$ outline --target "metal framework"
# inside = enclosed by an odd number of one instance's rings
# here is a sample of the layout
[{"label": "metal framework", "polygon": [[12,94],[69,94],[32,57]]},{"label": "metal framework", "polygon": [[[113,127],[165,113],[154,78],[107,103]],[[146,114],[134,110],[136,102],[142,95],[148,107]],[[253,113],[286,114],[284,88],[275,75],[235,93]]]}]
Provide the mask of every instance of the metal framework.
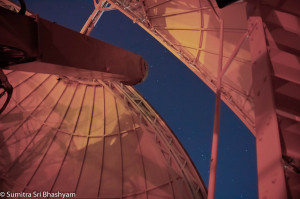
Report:
[{"label": "metal framework", "polygon": [[[218,9],[213,1],[208,0],[188,1],[186,6],[179,0],[157,1],[145,0],[141,1],[138,9],[128,2],[120,0],[107,0],[124,14],[138,24],[167,48],[211,88],[216,94],[215,120],[214,127],[212,153],[208,197],[214,198],[215,171],[217,154],[220,108],[220,98],[228,105],[246,125],[256,138],[257,142],[257,155],[259,198],[298,198],[300,194],[299,186],[300,178],[298,173],[300,148],[295,144],[300,141],[299,108],[299,92],[300,68],[299,64],[300,50],[295,43],[299,43],[299,16],[297,12],[299,5],[296,1],[288,0],[280,2],[265,0],[261,2],[250,0],[246,3],[242,1],[236,3],[223,10]],[[244,92],[227,81],[221,81],[227,69],[234,68],[236,60],[250,66],[250,73],[252,73],[251,86],[248,91]],[[219,51],[212,51],[204,45],[204,36],[214,32],[219,34]],[[206,64],[198,61],[203,53],[209,53],[218,57],[217,72],[213,75],[208,70],[214,64]],[[191,32],[200,32],[198,37],[199,45],[195,46],[185,42],[178,36],[180,32],[186,31],[186,36]],[[223,41],[231,40],[228,36],[224,38],[224,33],[229,34],[239,33],[240,40],[236,42],[229,52],[222,49],[228,48],[228,44],[223,44]],[[244,12],[247,17],[243,27],[239,25],[240,21],[235,22],[230,12],[237,12],[234,17],[239,18],[238,15]],[[253,118],[248,110],[243,108],[238,101],[239,96],[252,106]],[[206,26],[207,15],[214,16],[218,25],[211,27]],[[193,26],[189,26],[179,21],[192,18],[195,22]],[[240,57],[246,48],[251,57]],[[172,17],[177,17],[177,23],[171,20]],[[178,6],[176,11],[168,11]],[[210,17],[211,23],[216,24]],[[217,46],[217,42],[210,44]],[[194,17],[200,17],[199,21]],[[268,106],[264,105],[268,101]],[[251,16],[259,16],[255,18]]]},{"label": "metal framework", "polygon": [[[156,194],[172,198],[189,196],[191,198],[206,198],[206,188],[190,159],[168,127],[146,101],[130,86],[125,86],[118,82],[111,82],[99,80],[90,80],[45,74],[4,70],[5,74],[12,84],[15,90],[11,103],[0,117],[1,123],[0,128],[1,134],[0,161],[5,163],[0,165],[2,186],[11,191],[30,192],[37,190],[46,190],[50,192],[61,191],[70,188],[81,196],[104,198],[123,198],[132,197],[151,198],[151,195]],[[128,187],[128,180],[136,176],[136,171],[128,177],[128,161],[132,158],[129,152],[134,154],[134,149],[127,149],[126,136],[135,136],[138,144],[139,159],[134,168],[140,165],[143,169],[142,181],[133,182],[135,188]],[[85,34],[89,34],[100,16],[97,6],[105,7],[107,3],[103,1],[97,4],[94,13],[97,17],[90,17],[81,32]],[[96,151],[96,154],[103,153],[91,163],[91,155],[95,140],[99,140],[95,145],[102,146],[102,150]],[[164,174],[161,167],[158,173],[156,163],[152,163],[150,156],[153,158],[159,150],[161,155],[154,158],[162,165],[166,165]],[[100,167],[91,179],[87,178],[94,169],[87,169],[92,166]],[[82,190],[95,186],[98,182],[97,193],[93,190],[88,192]],[[97,128],[97,123],[103,118],[103,132]],[[49,178],[46,184],[37,182],[41,178],[45,179]],[[87,179],[95,181],[95,184],[85,185]],[[153,139],[158,150],[153,150],[151,146]],[[13,115],[23,116],[25,117],[12,120]],[[73,156],[82,159],[80,163],[72,159]],[[148,137],[147,143],[141,140],[143,136]],[[60,150],[55,151],[59,145],[64,147]],[[99,120],[99,109],[103,111]],[[114,149],[109,150],[109,146],[113,145]],[[117,146],[119,153],[114,154]],[[80,146],[81,150],[77,150],[75,146]],[[111,123],[116,124],[114,130]],[[115,172],[107,172],[108,168]],[[119,181],[113,184],[111,180]],[[163,176],[168,178],[162,181]],[[34,107],[28,105],[29,101]],[[106,192],[111,189],[115,191]],[[113,163],[114,159],[118,164]],[[148,151],[152,150],[150,155]]]},{"label": "metal framework", "polygon": [[[136,90],[130,86],[125,86],[117,82],[113,82],[106,84],[100,80],[99,81],[113,93],[117,92],[120,98],[121,99],[135,110],[137,114],[139,114],[140,119],[144,120],[150,123],[149,127],[154,127],[152,131],[155,135],[156,139],[156,142],[159,146],[159,148],[165,156],[167,162],[170,167],[172,163],[176,165],[178,169],[182,172],[183,178],[184,183],[191,189],[190,196],[192,198],[198,198],[199,193],[203,194],[207,191],[204,186],[199,186],[199,183],[195,175],[191,170],[192,164],[187,162],[189,162],[186,157],[182,155],[183,153],[178,147],[174,145],[173,140],[176,138],[165,133],[168,128],[167,126],[154,110],[144,99],[140,97]],[[201,197],[206,197],[206,195],[202,195]],[[116,91],[111,90],[114,88]]]},{"label": "metal framework", "polygon": [[94,0],[94,4],[95,8],[93,12],[90,16],[81,30],[80,33],[87,35],[90,35],[91,32],[96,25],[98,21],[102,15],[104,11],[114,10],[113,6],[109,5],[107,1],[103,0],[98,1]]},{"label": "metal framework", "polygon": [[[131,196],[148,197],[155,192],[163,194],[162,190],[172,188],[173,197],[184,197],[188,193],[190,198],[206,198],[206,191],[204,185],[185,151],[181,147],[177,139],[160,117],[142,97],[137,93],[133,87],[114,82],[104,82],[100,80],[86,81],[65,77],[58,78],[54,75],[50,75],[34,73],[27,73],[16,71],[5,71],[19,97],[13,96],[13,100],[0,118],[2,122],[0,129],[2,133],[1,140],[1,162],[4,158],[12,158],[6,162],[4,168],[1,164],[1,174],[2,184],[12,186],[11,191],[18,191],[27,193],[42,189],[54,192],[62,185],[60,192],[68,186],[80,196],[84,196],[83,183],[87,183],[87,168],[93,165],[91,161],[100,163],[94,166],[101,168],[91,170],[95,182],[99,181],[96,195],[100,198],[125,198]],[[131,157],[125,154],[131,151],[125,137],[131,137],[140,140],[143,136],[152,137],[152,140],[138,142],[136,150],[140,151],[139,161],[134,163],[143,167],[143,185],[138,181],[136,186],[141,188],[134,191],[129,191],[123,187],[128,183],[128,161]],[[160,151],[162,164],[166,164],[168,172],[164,174],[167,178],[153,185],[149,175],[149,169],[155,165],[149,165],[149,153],[146,149],[152,143],[156,145],[157,150],[150,149],[152,154]],[[105,193],[105,186],[117,187],[115,184],[109,184],[108,178],[116,178],[107,173],[108,167],[119,173],[122,181],[118,182],[123,188],[115,193]],[[52,173],[53,179],[43,185],[36,185],[36,183],[47,167],[52,165],[56,165],[48,175]],[[109,154],[113,154],[120,162],[121,168],[119,172],[114,166],[107,167],[107,161],[112,158]],[[96,145],[103,150],[95,151],[96,154],[102,153],[101,158],[91,159],[91,150],[96,140],[104,142]],[[10,123],[12,115],[18,115],[19,111],[25,117],[21,120],[15,120],[13,128]],[[67,184],[61,182],[72,171],[76,178]],[[113,143],[120,148],[120,154],[106,148]],[[4,151],[14,151],[17,145],[16,157],[12,154],[4,156]],[[53,153],[58,144],[64,146],[62,150],[57,151],[55,157]],[[28,84],[32,88],[25,93],[19,92],[25,89]],[[72,160],[73,155],[82,160],[78,166],[78,161]],[[116,121],[111,118],[112,110],[117,117]],[[14,180],[14,175],[20,175],[21,179]],[[117,128],[113,130],[111,122],[116,124]],[[37,103],[32,107],[27,105],[32,102]],[[79,152],[75,146],[81,146]],[[25,169],[30,162],[30,169]],[[100,172],[97,180],[98,173],[93,173],[93,171]],[[98,111],[103,107],[103,113]],[[96,124],[102,121],[104,125]],[[91,198],[95,190],[90,193]],[[13,77],[22,77],[17,80]],[[103,95],[103,101],[99,100]],[[16,170],[22,173],[16,174]],[[129,121],[132,125],[128,126]]]},{"label": "metal framework", "polygon": [[[179,0],[167,1],[163,3],[159,3],[153,7],[153,5],[145,5],[146,0],[138,4],[142,7],[138,10],[132,10],[128,2],[119,0],[106,0],[111,4],[117,9],[132,20],[135,23],[139,25],[152,36],[156,39],[163,45],[179,59],[202,80],[216,93],[216,79],[206,68],[203,64],[198,62],[197,60],[199,57],[202,49],[209,52],[209,50],[202,48],[203,34],[200,34],[200,38],[199,45],[197,48],[197,56],[193,57],[185,48],[181,48],[177,43],[172,41],[164,34],[156,26],[149,18],[145,11],[148,6],[152,8],[162,6],[169,2],[180,2]],[[247,114],[245,110],[240,107],[234,99],[233,95],[237,95],[243,99],[250,99],[249,97],[250,93],[242,93],[238,92],[236,88],[224,81],[222,91],[223,95],[221,96],[222,100],[226,103],[236,115],[240,118],[253,134],[255,134],[254,120],[251,115]],[[207,11],[211,13],[214,18],[219,19],[218,13],[216,11],[216,4],[211,3],[206,3],[202,1],[197,1],[200,8],[204,7]],[[232,33],[239,32],[243,32],[247,31],[246,26],[244,30],[240,28],[236,28],[226,27],[223,31]],[[199,30],[201,31],[205,25],[202,19]],[[220,29],[212,28],[210,32],[219,32]],[[194,12],[198,11],[200,16],[202,14],[201,9],[199,8]],[[212,53],[218,57],[218,51]],[[250,63],[250,59],[245,62]],[[225,53],[222,57],[226,57]],[[245,94],[248,97],[244,97]]]},{"label": "metal framework", "polygon": [[[256,137],[258,180],[259,198],[290,198],[297,199],[300,195],[300,179],[299,175],[300,161],[300,99],[299,92],[300,88],[299,39],[300,32],[299,3],[295,0],[276,1],[266,0],[262,1],[250,0],[246,2],[240,1],[222,10],[218,9],[215,2],[208,0],[187,0],[185,5],[182,0],[167,0],[163,1],[145,0],[138,1],[116,0],[103,0],[98,2],[94,1],[95,9],[80,33],[89,35],[104,11],[111,9],[117,9],[139,25],[168,49],[188,67],[216,93],[215,116],[208,193],[208,198],[213,199],[215,186],[218,142],[221,100],[223,100]],[[170,133],[167,126],[145,100],[131,87],[115,82],[105,82],[97,79],[96,85],[100,85],[115,96],[115,101],[119,100],[137,115],[142,125],[133,129],[134,133],[145,127],[154,134],[156,143],[169,167],[175,166],[180,172],[180,177],[173,178],[169,174],[167,182],[149,188],[145,181],[145,191],[125,195],[123,187],[121,197],[133,196],[141,194],[146,194],[152,190],[169,184],[172,188],[172,183],[180,178],[187,188],[190,198],[206,197],[206,190],[199,178],[195,178],[193,167],[186,153],[173,142],[177,139]],[[79,120],[83,102],[83,97],[73,132],[65,132],[60,129],[62,122],[55,130],[56,134],[62,132],[71,135],[63,161],[58,169],[60,173],[70,147]],[[111,137],[118,137],[122,150],[122,135],[128,131],[119,131],[115,134],[99,136],[102,138]],[[26,121],[26,118],[10,136],[3,140],[2,144],[11,138],[14,134]],[[239,73],[246,76],[245,80],[237,81]],[[184,23],[187,19],[196,21],[190,24]],[[22,80],[32,79],[36,75],[30,75]],[[52,77],[45,77],[42,81],[41,85],[46,81]],[[59,174],[50,188],[53,190]],[[15,107],[20,107],[21,102],[16,102]],[[89,143],[89,138],[94,136],[88,135],[86,143]],[[217,58],[215,62],[210,61],[212,57]],[[46,125],[47,116],[42,124]],[[80,169],[80,174],[84,165],[84,161]],[[84,158],[88,149],[85,148]],[[77,190],[79,181],[75,184]],[[85,87],[84,97],[87,91]],[[99,186],[99,196],[101,182]]]}]

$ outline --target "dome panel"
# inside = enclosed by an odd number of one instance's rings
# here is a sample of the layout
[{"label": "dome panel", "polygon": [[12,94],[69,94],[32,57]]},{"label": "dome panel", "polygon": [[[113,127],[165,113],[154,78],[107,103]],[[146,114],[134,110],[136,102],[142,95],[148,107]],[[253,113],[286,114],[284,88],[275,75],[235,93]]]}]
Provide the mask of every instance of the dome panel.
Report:
[{"label": "dome panel", "polygon": [[84,98],[82,104],[82,108],[80,114],[74,134],[79,135],[85,136],[89,135],[89,131],[90,129],[93,116],[93,105],[91,105],[91,101],[92,103],[94,99],[95,87],[89,86],[87,86],[86,85]]},{"label": "dome panel", "polygon": [[123,134],[121,139],[122,141],[123,164],[123,172],[124,170],[123,177],[124,181],[123,186],[124,194],[127,195],[133,193],[144,192],[142,191],[146,189],[145,175],[144,166],[143,168],[144,163],[143,156],[138,138],[138,134],[136,130],[132,130],[128,132]]},{"label": "dome panel", "polygon": [[94,104],[93,111],[92,122],[90,131],[90,135],[93,136],[103,136],[104,134],[105,129],[104,126],[105,118],[104,100],[100,100],[100,99],[104,99],[104,88],[100,86],[96,86],[94,90],[94,100],[93,98]]},{"label": "dome panel", "polygon": [[103,142],[104,138],[102,137],[89,137],[91,138],[87,138],[87,145],[86,145],[84,161],[82,164],[82,169],[80,175],[78,179],[78,185],[76,193],[78,197],[97,197],[99,192],[100,183],[102,167],[104,149]]}]

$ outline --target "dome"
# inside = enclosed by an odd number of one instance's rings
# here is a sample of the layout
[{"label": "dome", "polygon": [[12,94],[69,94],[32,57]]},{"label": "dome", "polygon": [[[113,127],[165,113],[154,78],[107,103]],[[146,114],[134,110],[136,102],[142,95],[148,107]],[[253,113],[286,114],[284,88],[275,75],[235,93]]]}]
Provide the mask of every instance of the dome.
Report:
[{"label": "dome", "polygon": [[133,87],[114,82],[104,82],[97,80],[78,79],[67,77],[45,74],[6,70],[5,72],[14,89],[11,101],[0,117],[0,136],[1,147],[0,152],[1,190],[19,193],[47,192],[52,193],[76,193],[76,197],[83,198],[201,198],[206,198],[206,189],[200,177],[190,159],[172,132],[160,117],[142,97],[137,93]]}]

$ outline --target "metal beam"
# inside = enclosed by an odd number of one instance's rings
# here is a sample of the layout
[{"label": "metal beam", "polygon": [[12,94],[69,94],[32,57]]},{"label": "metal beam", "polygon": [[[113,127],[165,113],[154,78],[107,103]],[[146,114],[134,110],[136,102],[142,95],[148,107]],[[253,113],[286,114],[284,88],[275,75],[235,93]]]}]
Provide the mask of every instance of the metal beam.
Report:
[{"label": "metal beam", "polygon": [[214,199],[215,189],[216,173],[217,163],[218,145],[219,135],[220,123],[221,103],[221,85],[222,75],[221,77],[222,71],[223,51],[223,41],[224,31],[223,33],[224,24],[223,19],[220,19],[220,29],[219,50],[218,71],[217,85],[216,96],[215,108],[214,117],[214,125],[213,130],[212,147],[211,154],[210,169],[209,174],[208,195],[208,199]]},{"label": "metal beam", "polygon": [[179,15],[186,14],[194,12],[200,12],[202,10],[206,10],[211,8],[209,7],[201,7],[203,8],[199,8],[188,10],[183,12],[177,13],[164,14],[158,15],[148,16],[149,19],[152,19],[166,17],[175,16]]},{"label": "metal beam", "polygon": [[[227,62],[226,67],[223,68],[227,69],[224,71],[222,71],[222,75],[220,76],[223,76],[226,71],[233,60],[244,63],[246,63],[250,62],[250,60],[246,60],[235,56],[238,54],[235,54],[230,56],[223,55],[223,57],[228,58],[230,62]],[[209,50],[207,50],[204,48],[199,48],[191,46],[184,44],[175,44],[175,43],[172,45],[185,48],[193,49],[199,51],[204,52],[218,56],[219,54],[218,52],[214,52]],[[235,49],[236,53],[238,53],[240,48],[242,44],[238,45]]]},{"label": "metal beam", "polygon": [[[213,31],[218,32],[221,30],[218,28],[184,28],[176,27],[160,26],[152,26],[158,30],[181,30],[186,31],[184,30],[189,31]],[[228,28],[223,28],[225,29],[222,31],[226,32],[239,33],[243,33],[248,30],[244,29],[238,29]]]},{"label": "metal beam", "polygon": [[265,35],[262,21],[260,17],[249,17],[248,22],[248,30],[255,29],[250,36],[250,49],[252,60],[252,78],[254,93],[256,138],[257,160],[258,186],[259,198],[264,199],[264,198],[281,199],[287,199],[287,192],[283,166],[282,163],[282,156],[278,125],[275,106],[271,80],[271,67],[269,61],[268,53],[266,45]]},{"label": "metal beam", "polygon": [[95,26],[105,10],[107,10],[107,6],[108,4],[106,0],[101,0],[97,3],[94,1],[95,8],[93,12],[88,19],[85,24],[82,28],[80,32],[81,33],[86,35],[90,35],[91,32]]},{"label": "metal beam", "polygon": [[152,5],[146,7],[146,10],[148,10],[162,5],[169,2],[174,1],[172,0],[167,0],[156,4],[152,4]]}]

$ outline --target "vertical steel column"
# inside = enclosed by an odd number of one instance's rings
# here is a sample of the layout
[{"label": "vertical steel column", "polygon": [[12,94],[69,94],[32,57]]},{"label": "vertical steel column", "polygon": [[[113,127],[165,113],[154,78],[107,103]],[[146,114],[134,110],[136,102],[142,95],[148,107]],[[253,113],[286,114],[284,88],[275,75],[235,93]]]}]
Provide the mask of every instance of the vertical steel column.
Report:
[{"label": "vertical steel column", "polygon": [[223,19],[220,19],[220,28],[219,49],[219,53],[218,72],[217,81],[216,100],[215,107],[214,120],[213,135],[212,142],[211,159],[209,176],[208,195],[208,199],[212,199],[214,198],[215,188],[216,172],[217,162],[218,142],[219,136],[220,118],[221,100],[221,81],[222,77],[221,76],[222,72],[223,52],[223,32],[224,26]]},{"label": "vertical steel column", "polygon": [[256,139],[257,161],[258,183],[259,199],[287,199],[287,193],[284,172],[282,161],[282,156],[278,125],[275,109],[274,99],[271,80],[271,70],[270,62],[266,45],[265,35],[262,21],[260,17],[249,17],[248,22],[248,28],[249,30],[255,27],[250,37],[250,49],[252,60],[252,79],[254,92]]}]

